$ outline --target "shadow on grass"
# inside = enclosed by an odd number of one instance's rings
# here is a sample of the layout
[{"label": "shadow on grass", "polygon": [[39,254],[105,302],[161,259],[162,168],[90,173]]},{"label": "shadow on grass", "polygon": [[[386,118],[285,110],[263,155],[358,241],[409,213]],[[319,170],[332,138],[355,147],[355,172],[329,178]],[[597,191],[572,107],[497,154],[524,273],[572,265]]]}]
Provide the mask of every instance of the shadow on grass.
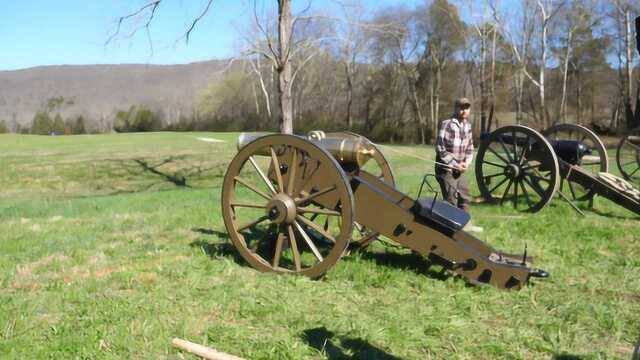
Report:
[{"label": "shadow on grass", "polygon": [[[453,276],[453,273],[445,271],[436,271],[432,269],[432,265],[436,265],[427,259],[415,253],[405,254],[386,252],[374,252],[363,250],[359,252],[361,258],[366,260],[373,261],[378,265],[396,268],[399,269],[412,271],[418,274],[423,275],[436,280],[444,281]],[[350,257],[341,258],[348,261],[349,261]]]},{"label": "shadow on grass", "polygon": [[553,355],[551,359],[554,360],[579,360],[584,359],[584,357],[577,355],[562,353],[564,354],[557,354]]},{"label": "shadow on grass", "polygon": [[214,235],[224,242],[212,243],[201,240],[192,241],[189,245],[192,247],[200,247],[210,258],[220,257],[220,256],[233,258],[236,263],[241,264],[245,263],[234,246],[230,242],[227,232],[223,232],[212,229],[202,228],[192,228],[191,231],[206,235]]},{"label": "shadow on grass", "polygon": [[614,219],[627,220],[640,220],[640,216],[633,216],[630,212],[630,216],[626,216],[616,215],[610,212],[605,212],[592,208],[594,209],[590,209],[590,211],[598,215],[605,217]]},{"label": "shadow on grass", "polygon": [[196,240],[188,244],[192,247],[197,247],[203,250],[205,254],[212,258],[225,257],[232,258],[234,262],[244,266],[246,263],[232,244],[228,242],[220,243],[211,243],[204,241],[200,240]]},{"label": "shadow on grass", "polygon": [[[233,258],[236,263],[243,266],[250,266],[241,256],[236,248],[231,242],[228,233],[206,228],[193,228],[192,231],[207,235],[214,235],[222,242],[208,242],[201,240],[193,241],[189,246],[196,247],[200,247],[206,254],[212,258],[223,256]],[[275,242],[272,228],[262,229],[254,229],[251,232],[242,234],[245,240],[247,246],[254,255],[254,257],[258,256],[268,260],[275,250]]]},{"label": "shadow on grass", "polygon": [[323,327],[308,329],[303,332],[302,338],[312,347],[325,354],[327,358],[331,360],[344,359],[363,359],[386,360],[398,360],[402,359],[390,354],[376,347],[361,339],[344,336],[335,337],[335,334]]}]

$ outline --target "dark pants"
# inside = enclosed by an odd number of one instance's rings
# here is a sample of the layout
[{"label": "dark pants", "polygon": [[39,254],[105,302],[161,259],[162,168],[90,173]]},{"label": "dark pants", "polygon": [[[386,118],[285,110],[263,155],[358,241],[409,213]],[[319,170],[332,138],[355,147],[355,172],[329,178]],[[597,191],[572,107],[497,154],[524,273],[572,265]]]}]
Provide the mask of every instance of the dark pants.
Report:
[{"label": "dark pants", "polygon": [[468,182],[465,175],[457,172],[453,173],[448,171],[440,171],[436,170],[436,175],[442,191],[442,196],[444,200],[461,209],[468,213],[471,199]]}]

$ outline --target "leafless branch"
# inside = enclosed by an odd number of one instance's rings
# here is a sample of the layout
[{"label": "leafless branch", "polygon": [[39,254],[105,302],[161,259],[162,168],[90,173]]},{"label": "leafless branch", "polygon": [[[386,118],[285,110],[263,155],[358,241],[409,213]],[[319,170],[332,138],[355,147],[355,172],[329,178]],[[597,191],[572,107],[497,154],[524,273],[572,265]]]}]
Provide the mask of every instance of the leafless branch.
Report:
[{"label": "leafless branch", "polygon": [[195,18],[190,26],[183,36],[185,39],[185,41],[188,45],[190,35],[193,30],[198,22],[207,14],[213,2],[213,0],[208,0],[207,4],[205,8],[198,17]]},{"label": "leafless branch", "polygon": [[156,11],[162,0],[153,0],[132,13],[121,17],[118,19],[118,23],[115,31],[106,41],[104,45],[107,45],[120,33],[121,27],[124,21],[137,16],[146,10],[146,9],[151,8],[149,17],[144,26],[136,28],[132,32],[129,37],[133,36],[135,33],[143,27],[148,31],[150,23],[154,16]]}]

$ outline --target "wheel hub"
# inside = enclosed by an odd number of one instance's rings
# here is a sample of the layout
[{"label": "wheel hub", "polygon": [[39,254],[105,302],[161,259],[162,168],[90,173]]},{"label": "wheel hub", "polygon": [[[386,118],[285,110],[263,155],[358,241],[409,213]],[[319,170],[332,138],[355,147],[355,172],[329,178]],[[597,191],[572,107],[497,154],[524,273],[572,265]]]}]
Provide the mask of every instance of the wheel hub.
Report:
[{"label": "wheel hub", "polygon": [[505,175],[509,178],[511,179],[518,178],[520,174],[521,170],[519,166],[515,164],[508,164],[506,168],[505,169]]},{"label": "wheel hub", "polygon": [[289,224],[293,223],[295,219],[297,207],[293,199],[289,196],[282,193],[278,193],[272,198],[267,205],[266,210],[267,215],[271,221],[277,224],[283,224],[281,223]]}]

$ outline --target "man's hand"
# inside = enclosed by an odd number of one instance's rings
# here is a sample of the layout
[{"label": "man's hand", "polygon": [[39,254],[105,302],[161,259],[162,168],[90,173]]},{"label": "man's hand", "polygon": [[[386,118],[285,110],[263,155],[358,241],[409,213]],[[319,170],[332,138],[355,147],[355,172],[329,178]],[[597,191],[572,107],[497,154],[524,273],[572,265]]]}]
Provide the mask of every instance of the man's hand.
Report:
[{"label": "man's hand", "polygon": [[464,173],[468,167],[468,165],[464,162],[462,162],[458,164],[458,170],[461,172],[459,173]]}]

